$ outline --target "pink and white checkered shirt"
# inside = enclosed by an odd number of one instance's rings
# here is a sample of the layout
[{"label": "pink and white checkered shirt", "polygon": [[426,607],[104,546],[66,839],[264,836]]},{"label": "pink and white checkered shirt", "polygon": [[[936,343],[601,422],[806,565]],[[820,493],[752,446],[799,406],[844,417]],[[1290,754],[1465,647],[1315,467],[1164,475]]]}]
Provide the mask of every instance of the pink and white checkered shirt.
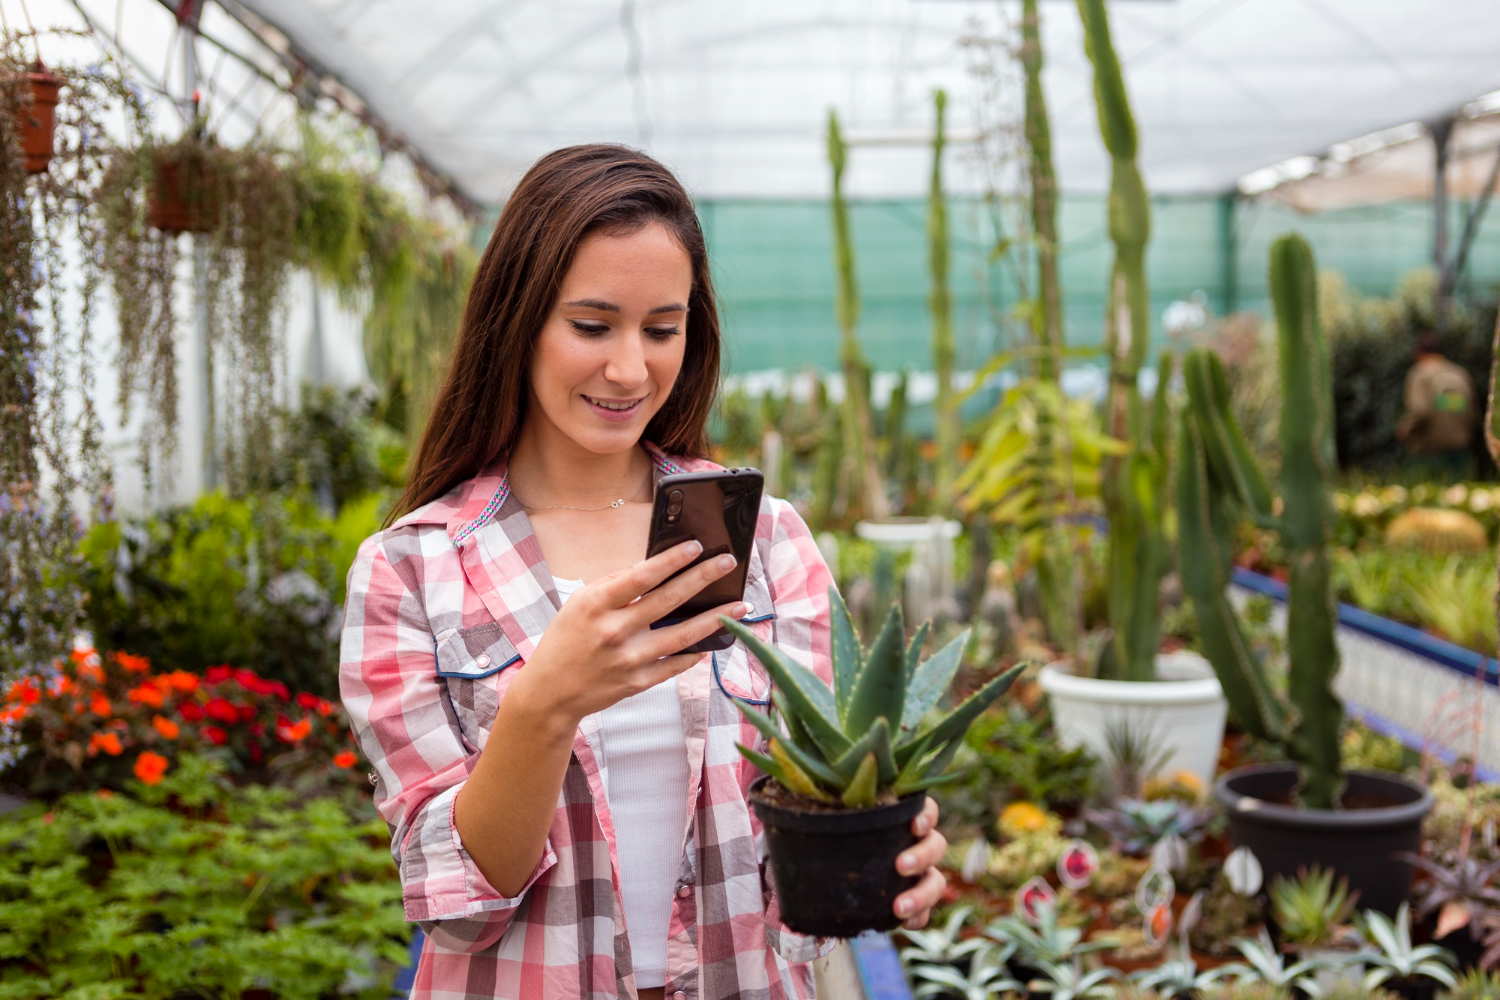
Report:
[{"label": "pink and white checkered shirt", "polygon": [[[524,509],[509,495],[503,461],[363,542],[350,573],[339,669],[343,699],[374,772],[376,806],[390,825],[407,916],[428,934],[411,997],[438,1000],[636,998],[597,716],[585,718],[579,728],[543,856],[522,892],[507,898],[490,885],[459,841],[453,821],[454,799],[478,759],[510,682],[532,654],[560,603]],[[770,680],[738,642],[730,650],[703,658],[677,679],[691,776],[683,823],[662,826],[687,831],[669,929],[665,994],[683,1000],[777,1000],[812,996],[809,962],[832,945],[785,930],[759,847],[760,826],[747,804],[747,787],[758,774],[734,746],[763,744],[726,695],[767,700]],[[804,522],[787,502],[765,498],[747,574],[747,624],[825,678],[831,680],[827,568]],[[675,461],[652,451],[657,474],[718,468],[707,461]]]}]

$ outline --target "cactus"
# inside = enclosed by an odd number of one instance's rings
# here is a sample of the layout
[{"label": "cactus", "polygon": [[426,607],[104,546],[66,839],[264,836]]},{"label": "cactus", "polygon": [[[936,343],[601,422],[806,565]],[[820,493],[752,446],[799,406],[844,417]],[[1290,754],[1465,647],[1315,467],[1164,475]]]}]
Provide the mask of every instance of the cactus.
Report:
[{"label": "cactus", "polygon": [[[1155,680],[1155,658],[1160,632],[1159,589],[1167,565],[1163,499],[1167,478],[1165,449],[1153,446],[1155,441],[1165,442],[1164,418],[1155,432],[1148,425],[1137,383],[1149,341],[1149,304],[1144,252],[1150,235],[1150,202],[1136,161],[1137,133],[1118,58],[1114,50],[1104,0],[1077,0],[1084,31],[1085,49],[1094,70],[1094,90],[1102,139],[1111,159],[1111,181],[1108,202],[1108,231],[1115,250],[1108,295],[1106,337],[1111,369],[1104,424],[1111,435],[1131,446],[1129,454],[1109,464],[1104,494],[1110,528],[1108,558],[1109,614],[1114,635],[1109,653],[1115,671],[1126,680]],[[1157,396],[1165,404],[1163,377]]]},{"label": "cactus", "polygon": [[863,809],[929,788],[943,780],[941,775],[975,719],[1009,688],[1024,666],[1017,666],[990,681],[940,720],[924,728],[925,719],[948,689],[962,659],[969,635],[966,630],[924,662],[918,662],[931,623],[920,626],[907,644],[900,605],[893,605],[871,646],[863,649],[838,591],[831,587],[833,689],[800,663],[760,639],[753,630],[724,615],[721,620],[766,668],[774,684],[772,699],[779,721],[736,698],[741,714],[769,741],[765,754],[741,745],[740,752],[785,789],[809,799]]},{"label": "cactus", "polygon": [[[1331,686],[1340,661],[1335,640],[1336,614],[1328,550],[1332,518],[1328,486],[1334,470],[1331,379],[1328,346],[1318,322],[1316,307],[1316,269],[1312,251],[1301,237],[1292,234],[1278,239],[1271,249],[1270,284],[1277,320],[1283,406],[1279,432],[1283,459],[1279,482],[1282,511],[1274,515],[1267,480],[1256,464],[1228,407],[1227,379],[1218,358],[1205,350],[1193,353],[1185,367],[1190,402],[1179,427],[1181,465],[1178,478],[1183,583],[1194,602],[1205,648],[1237,717],[1253,736],[1281,741],[1302,770],[1302,802],[1314,808],[1333,809],[1339,795],[1340,735],[1344,711]],[[1231,568],[1229,545],[1237,515],[1242,509],[1263,525],[1277,528],[1290,558],[1287,637],[1289,664],[1287,696],[1294,713],[1278,702],[1224,595]]]},{"label": "cactus", "polygon": [[842,179],[847,160],[847,151],[835,112],[829,111],[828,153],[832,174],[832,196],[831,203],[837,282],[836,315],[841,331],[840,356],[845,385],[843,409],[844,454],[853,464],[856,497],[861,501],[864,515],[878,521],[886,519],[891,511],[877,460],[868,388],[869,369],[862,353],[856,332],[860,309],[847,202],[843,194]]},{"label": "cactus", "polygon": [[1037,0],[1023,0],[1021,60],[1025,76],[1025,107],[1024,130],[1029,153],[1028,162],[1031,193],[1032,224],[1037,256],[1039,291],[1032,325],[1038,351],[1036,369],[1039,378],[1056,381],[1060,371],[1063,318],[1057,263],[1057,186],[1051,151],[1050,125],[1041,78],[1043,61]]},{"label": "cactus", "polygon": [[952,509],[961,429],[952,383],[955,355],[951,292],[949,286],[949,227],[942,175],[942,161],[945,144],[944,126],[946,95],[940,88],[934,96],[936,122],[933,143],[933,158],[928,207],[929,264],[932,284],[929,301],[932,318],[932,356],[937,385],[935,412],[937,456],[935,475],[937,512],[945,515]]}]

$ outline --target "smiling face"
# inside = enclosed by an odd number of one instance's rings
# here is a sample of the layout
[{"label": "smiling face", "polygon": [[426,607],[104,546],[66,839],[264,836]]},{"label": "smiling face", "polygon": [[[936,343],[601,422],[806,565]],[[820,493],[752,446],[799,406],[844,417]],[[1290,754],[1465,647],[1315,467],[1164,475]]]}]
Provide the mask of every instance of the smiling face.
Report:
[{"label": "smiling face", "polygon": [[531,431],[560,446],[568,442],[594,454],[615,454],[635,446],[671,391],[684,361],[692,267],[688,254],[665,227],[654,222],[631,234],[590,236],[579,244],[554,306],[537,338],[531,366],[528,423],[539,422]]}]

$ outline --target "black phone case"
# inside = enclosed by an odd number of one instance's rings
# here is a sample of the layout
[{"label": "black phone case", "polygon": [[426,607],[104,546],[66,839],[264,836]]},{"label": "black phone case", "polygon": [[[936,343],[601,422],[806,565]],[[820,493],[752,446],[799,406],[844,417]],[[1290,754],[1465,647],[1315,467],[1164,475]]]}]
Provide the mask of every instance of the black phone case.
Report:
[{"label": "black phone case", "polygon": [[[743,598],[749,559],[755,533],[763,487],[763,474],[752,468],[666,475],[656,483],[647,555],[648,559],[682,542],[696,538],[704,549],[689,567],[728,552],[738,560],[734,570],[708,586],[651,626],[657,628],[683,621],[705,611]],[[733,636],[722,628],[682,652],[708,652],[726,649],[733,644]]]}]

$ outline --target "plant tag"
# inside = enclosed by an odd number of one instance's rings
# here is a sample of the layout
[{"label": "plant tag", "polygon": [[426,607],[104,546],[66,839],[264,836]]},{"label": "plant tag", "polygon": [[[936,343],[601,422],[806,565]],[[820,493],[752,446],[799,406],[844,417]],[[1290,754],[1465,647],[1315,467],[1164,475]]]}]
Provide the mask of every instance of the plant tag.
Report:
[{"label": "plant tag", "polygon": [[1252,896],[1259,892],[1262,887],[1264,878],[1263,869],[1258,859],[1248,847],[1241,846],[1234,849],[1226,858],[1223,867],[1223,873],[1232,891],[1239,895],[1246,897]]},{"label": "plant tag", "polygon": [[1154,865],[1139,880],[1136,888],[1135,899],[1138,911],[1149,918],[1158,907],[1170,904],[1175,894],[1175,881],[1170,873],[1162,867]]},{"label": "plant tag", "polygon": [[1024,884],[1016,891],[1013,901],[1014,912],[1030,925],[1037,926],[1040,922],[1042,910],[1046,908],[1056,908],[1056,894],[1050,885],[1040,876],[1036,876]]},{"label": "plant tag", "polygon": [[1056,869],[1060,882],[1069,889],[1078,890],[1089,885],[1099,869],[1100,864],[1097,853],[1091,845],[1080,839],[1074,839],[1064,849],[1059,856]]},{"label": "plant tag", "polygon": [[1469,925],[1472,917],[1471,911],[1465,901],[1459,900],[1454,900],[1447,903],[1441,908],[1434,933],[1434,938],[1442,938]]},{"label": "plant tag", "polygon": [[1208,891],[1201,889],[1194,893],[1184,908],[1177,921],[1178,933],[1182,944],[1184,955],[1189,951],[1188,936],[1199,922],[1202,916],[1204,901]]},{"label": "plant tag", "polygon": [[1163,837],[1153,846],[1150,856],[1153,865],[1175,872],[1185,868],[1188,862],[1188,845],[1180,835],[1173,833]]},{"label": "plant tag", "polygon": [[1143,929],[1143,937],[1148,946],[1154,949],[1160,949],[1166,942],[1171,932],[1173,923],[1170,902],[1166,902],[1153,907],[1148,914]]}]

